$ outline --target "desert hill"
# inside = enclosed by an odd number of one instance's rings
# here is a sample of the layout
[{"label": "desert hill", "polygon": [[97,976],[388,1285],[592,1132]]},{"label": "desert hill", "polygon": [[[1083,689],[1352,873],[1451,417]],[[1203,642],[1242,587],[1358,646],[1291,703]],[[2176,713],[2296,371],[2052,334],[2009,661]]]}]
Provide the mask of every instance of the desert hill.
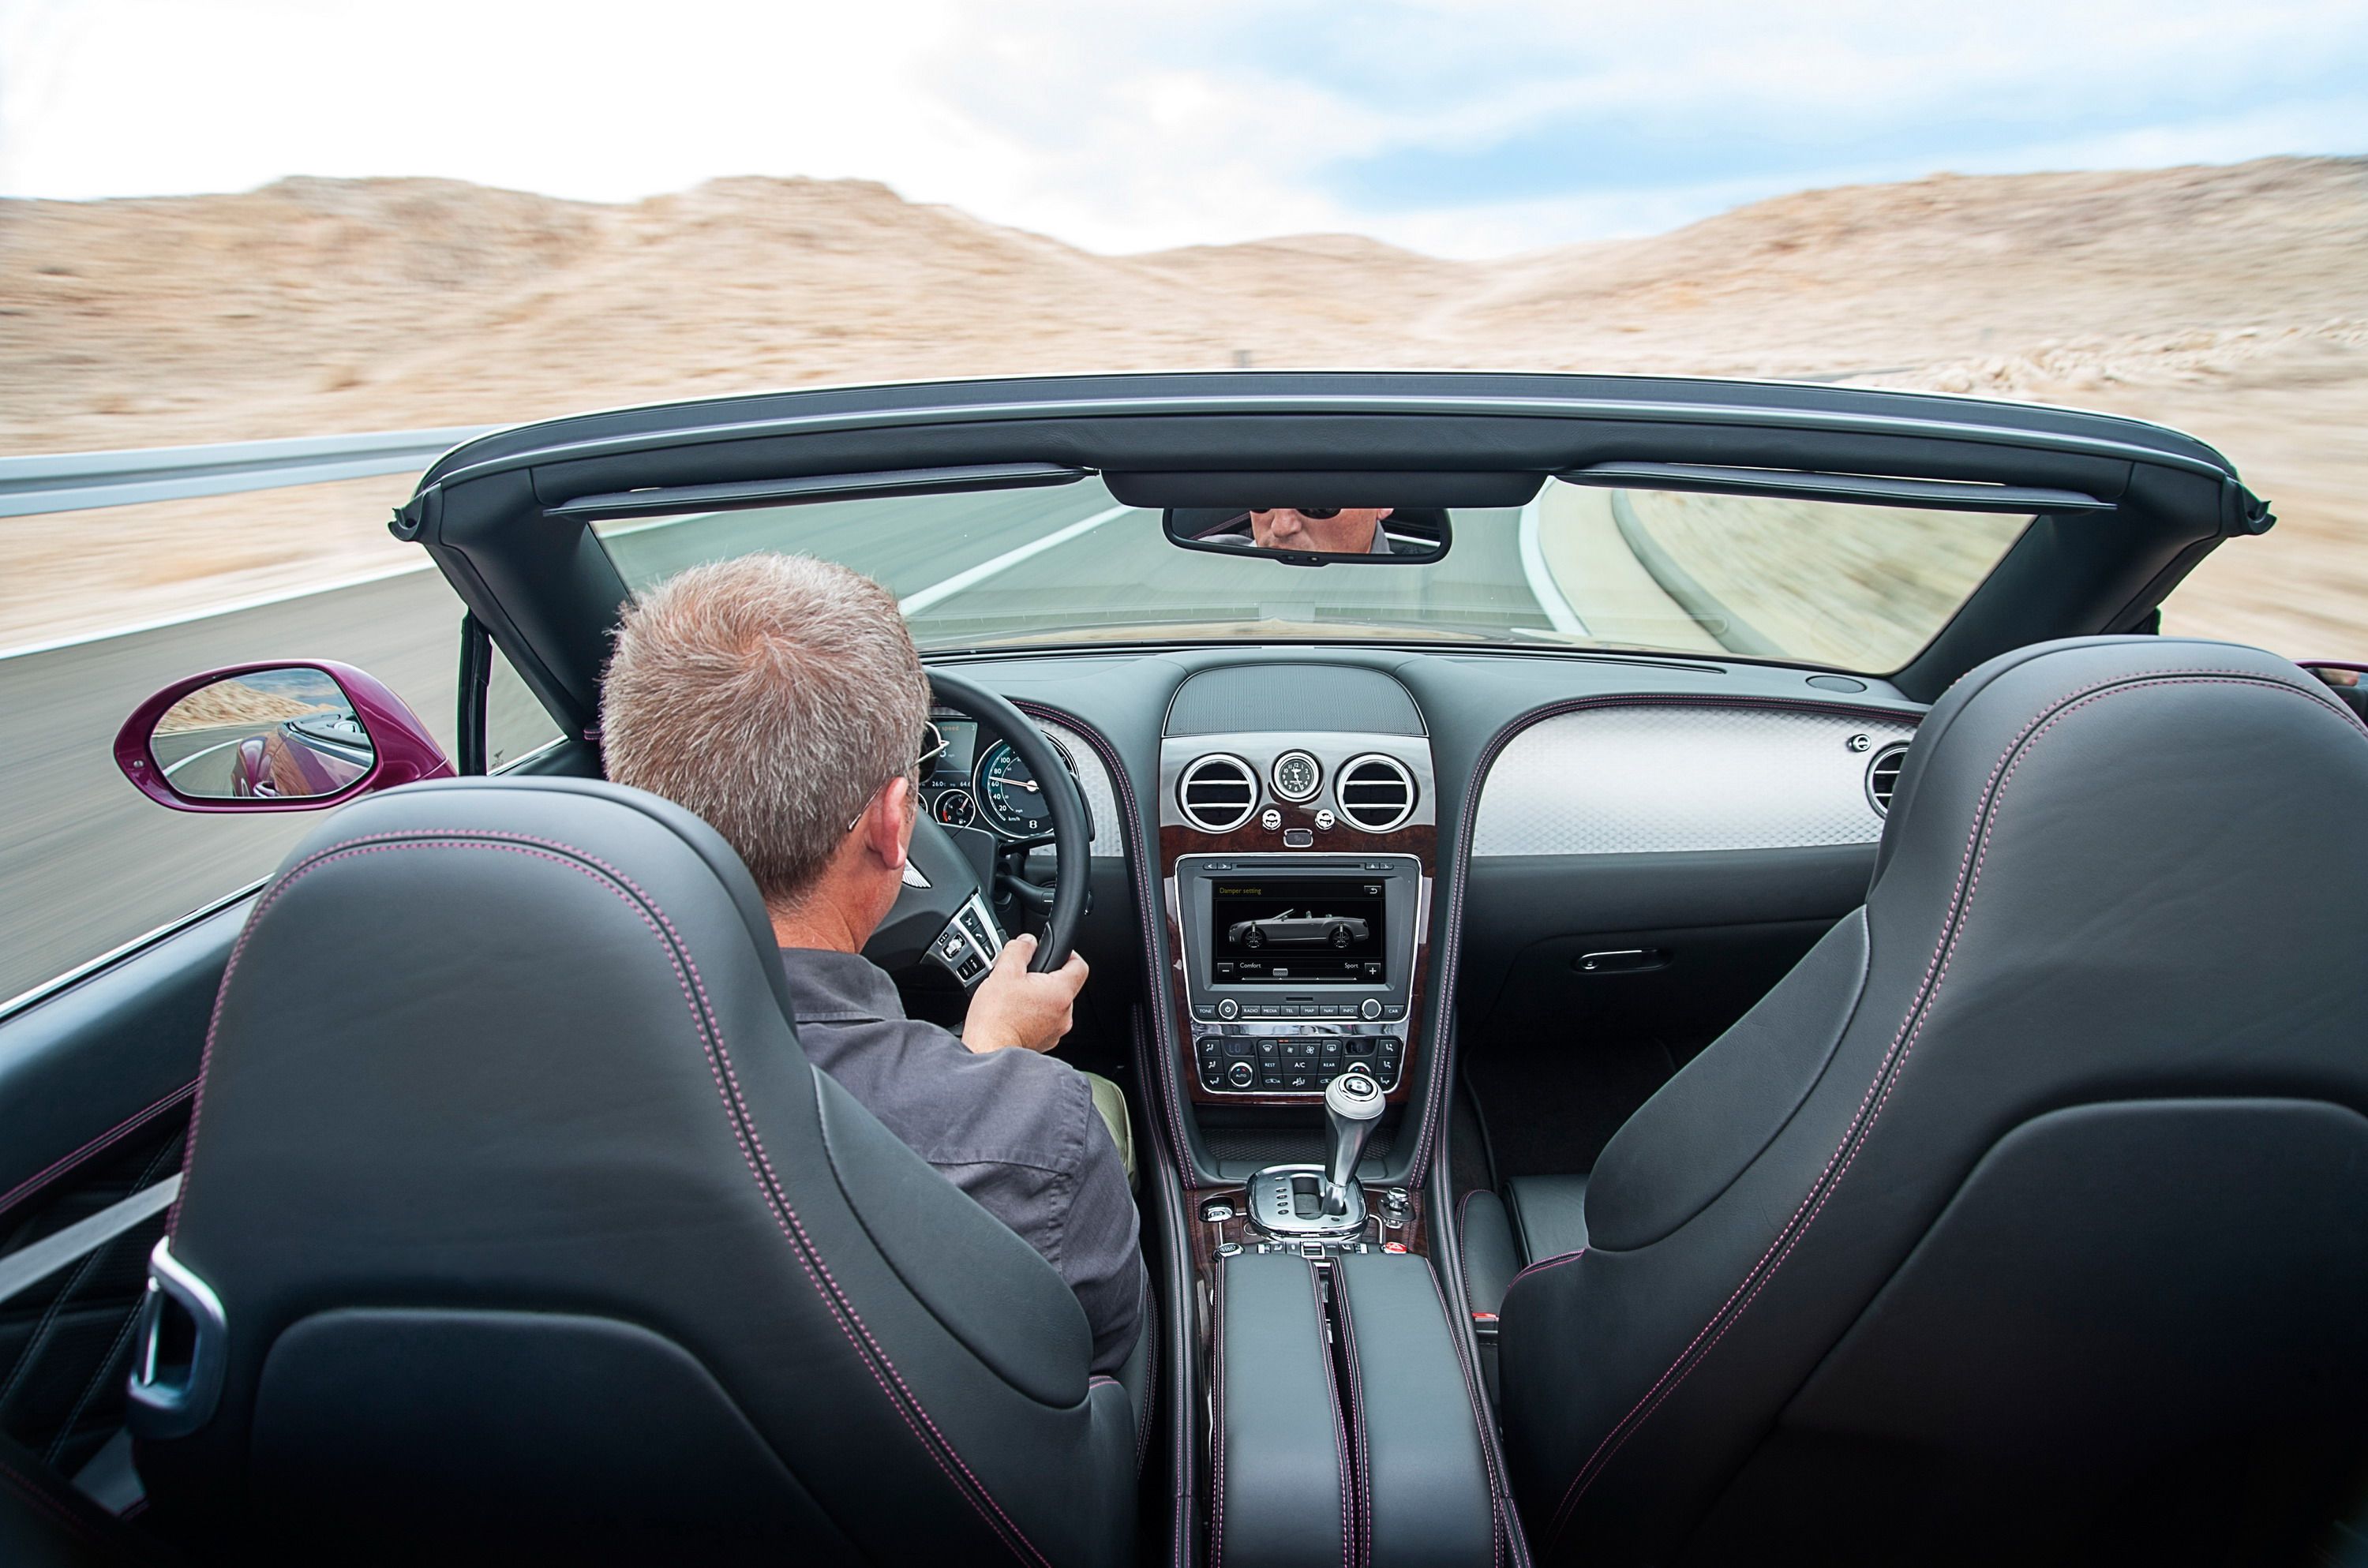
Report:
[{"label": "desert hill", "polygon": [[[1667,234],[1476,262],[1429,258],[1355,235],[1311,235],[1132,256],[1101,256],[860,182],[739,177],[627,205],[599,206],[438,180],[287,180],[246,194],[90,202],[0,201],[0,451],[44,451],[507,421],[653,399],[825,382],[1098,369],[1348,364],[1654,371],[1850,380],[2081,403],[2180,423],[2229,450],[2287,521],[2276,540],[2213,573],[2248,575],[2218,628],[2239,636],[2309,625],[2321,649],[2368,648],[2368,551],[2358,542],[2368,432],[2368,158],[2310,158],[2157,171],[1964,177],[1803,192],[1747,206]],[[81,516],[72,552],[49,531],[0,524],[0,570],[71,593],[111,549],[145,562],[124,594],[222,594],[383,557],[383,538],[321,528],[317,492]],[[138,529],[196,517],[237,517],[242,532],[162,565]],[[2293,560],[2295,533],[2311,538],[2315,603],[2340,588],[2352,608],[2302,611],[2262,572]]]}]

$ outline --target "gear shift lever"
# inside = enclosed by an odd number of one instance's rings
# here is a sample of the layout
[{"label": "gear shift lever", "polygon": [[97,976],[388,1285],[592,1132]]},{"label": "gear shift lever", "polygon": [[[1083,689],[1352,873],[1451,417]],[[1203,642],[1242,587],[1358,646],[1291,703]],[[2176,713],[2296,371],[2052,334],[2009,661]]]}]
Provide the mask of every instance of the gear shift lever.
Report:
[{"label": "gear shift lever", "polygon": [[1335,1077],[1325,1090],[1326,1125],[1326,1182],[1323,1204],[1327,1214],[1343,1214],[1349,1210],[1349,1192],[1357,1181],[1356,1172],[1364,1148],[1384,1108],[1383,1096],[1374,1080],[1362,1071],[1350,1071]]}]

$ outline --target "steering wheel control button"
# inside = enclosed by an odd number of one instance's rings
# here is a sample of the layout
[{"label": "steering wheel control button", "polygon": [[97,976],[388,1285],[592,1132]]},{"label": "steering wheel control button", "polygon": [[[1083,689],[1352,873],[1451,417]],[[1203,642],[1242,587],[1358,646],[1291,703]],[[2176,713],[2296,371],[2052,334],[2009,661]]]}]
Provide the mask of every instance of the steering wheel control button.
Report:
[{"label": "steering wheel control button", "polygon": [[1360,1014],[1366,1020],[1379,1020],[1383,1016],[1383,1004],[1377,998],[1367,997],[1360,1005]]},{"label": "steering wheel control button", "polygon": [[1238,1017],[1240,1012],[1240,1006],[1235,999],[1228,997],[1219,1000],[1214,1006],[1215,1016],[1222,1020],[1231,1021]]}]

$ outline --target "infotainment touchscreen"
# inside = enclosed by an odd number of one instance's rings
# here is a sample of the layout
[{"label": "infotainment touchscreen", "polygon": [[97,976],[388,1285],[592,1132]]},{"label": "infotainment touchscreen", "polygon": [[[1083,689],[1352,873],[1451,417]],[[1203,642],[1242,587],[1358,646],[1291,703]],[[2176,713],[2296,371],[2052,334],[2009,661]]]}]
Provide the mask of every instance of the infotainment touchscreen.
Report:
[{"label": "infotainment touchscreen", "polygon": [[1261,983],[1297,984],[1386,982],[1386,884],[1379,880],[1304,877],[1235,878],[1211,878],[1212,980],[1218,984]]}]

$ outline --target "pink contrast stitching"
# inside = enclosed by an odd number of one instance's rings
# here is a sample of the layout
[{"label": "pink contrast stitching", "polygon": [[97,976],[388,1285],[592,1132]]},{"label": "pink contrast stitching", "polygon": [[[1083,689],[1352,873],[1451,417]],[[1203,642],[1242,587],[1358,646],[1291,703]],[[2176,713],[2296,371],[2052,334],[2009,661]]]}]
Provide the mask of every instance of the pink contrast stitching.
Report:
[{"label": "pink contrast stitching", "polygon": [[[200,1103],[224,995],[246,941],[271,903],[286,890],[314,869],[336,860],[406,848],[475,848],[524,855],[574,870],[598,884],[598,879],[587,866],[574,864],[557,855],[523,847],[520,843],[487,842],[488,838],[515,839],[558,848],[595,865],[632,890],[649,906],[645,912],[618,888],[609,889],[657,937],[660,925],[650,920],[650,913],[655,913],[675,942],[672,948],[660,939],[696,1023],[701,1023],[702,1048],[720,1092],[726,1097],[727,1120],[733,1123],[734,1136],[783,1233],[791,1242],[793,1254],[858,1357],[905,1423],[951,1483],[955,1480],[953,1472],[946,1468],[945,1460],[951,1457],[1005,1525],[1041,1565],[1047,1562],[1002,1510],[912,1393],[848,1300],[783,1195],[778,1189],[778,1179],[758,1142],[752,1155],[750,1142],[755,1136],[752,1118],[745,1134],[740,1122],[750,1116],[730,1067],[728,1052],[722,1045],[721,1030],[687,947],[661,908],[630,880],[590,855],[567,845],[526,835],[473,833],[469,830],[428,830],[369,835],[333,846],[296,868],[269,891],[256,910],[233,953],[218,994],[214,1017],[210,1027],[199,1083]],[[847,1322],[849,1317],[913,1407],[909,1412],[893,1393],[871,1358],[864,1355]],[[912,1423],[916,1413],[947,1451],[942,1457]],[[994,1534],[1004,1535],[978,1506],[978,1501],[956,1482],[956,1486]],[[197,1123],[193,1110],[188,1165],[194,1167]],[[185,1176],[180,1202],[176,1203],[176,1220],[187,1198],[188,1178]],[[815,1278],[815,1267],[822,1269],[822,1278]],[[771,1176],[775,1185],[768,1187],[767,1176]],[[736,1117],[730,1114],[735,1105],[739,1112]],[[811,1263],[805,1254],[813,1252]]]},{"label": "pink contrast stitching", "polygon": [[1341,1333],[1351,1384],[1348,1407],[1354,1427],[1350,1448],[1350,1463],[1355,1497],[1354,1531],[1355,1559],[1360,1568],[1370,1564],[1372,1552],[1372,1477],[1370,1421],[1346,1270],[1344,1267],[1335,1271],[1336,1299],[1339,1304]]},{"label": "pink contrast stitching", "polygon": [[[1352,1499],[1356,1489],[1355,1470],[1348,1447],[1340,1394],[1326,1355],[1323,1370],[1323,1381],[1333,1413],[1332,1427],[1336,1448],[1336,1465],[1338,1472],[1342,1568],[1356,1568]],[[1311,1309],[1315,1315],[1319,1348],[1327,1339],[1323,1321],[1319,1282],[1313,1261],[1306,1265],[1309,1278]]]},{"label": "pink contrast stitching", "polygon": [[1508,1537],[1518,1528],[1508,1509],[1509,1489],[1500,1473],[1493,1425],[1473,1366],[1466,1356],[1465,1336],[1455,1328],[1452,1307],[1435,1271],[1425,1259],[1422,1271],[1431,1284],[1466,1391],[1469,1408],[1474,1418],[1489,1485],[1492,1517],[1492,1563],[1501,1568]]},{"label": "pink contrast stitching", "polygon": [[1226,1413],[1225,1346],[1226,1341],[1225,1302],[1226,1260],[1218,1258],[1213,1283],[1212,1351],[1212,1568],[1222,1568],[1225,1541],[1224,1530]]},{"label": "pink contrast stitching", "polygon": [[1569,699],[1543,705],[1511,720],[1492,737],[1476,758],[1467,783],[1456,857],[1450,869],[1449,919],[1442,941],[1434,1016],[1432,1080],[1425,1099],[1425,1114],[1409,1169],[1409,1181],[1418,1181],[1427,1170],[1433,1131],[1440,1117],[1439,1101],[1451,1076],[1452,992],[1460,956],[1460,937],[1471,846],[1477,821],[1477,802],[1486,774],[1504,747],[1520,733],[1549,719],[1578,711],[1631,705],[1736,707],[1876,718],[1904,722],[1909,716],[1875,707],[1798,699],[1727,697],[1706,694],[1622,694]]},{"label": "pink contrast stitching", "polygon": [[2365,736],[2368,731],[2356,717],[2299,687],[2261,675],[2221,669],[2197,669],[2117,676],[2066,693],[2024,724],[1995,762],[1977,803],[1936,948],[1900,1027],[1838,1144],[1792,1216],[1729,1297],[1640,1400],[1603,1438],[1568,1486],[1553,1520],[1554,1540],[1561,1538],[1579,1501],[1627,1440],[1721,1341],[1796,1247],[1862,1149],[1919,1035],[1965,926],[1969,906],[2000,814],[2003,791],[2032,745],[2071,712],[2111,695],[2175,685],[2245,685],[2303,698],[2323,711],[2337,712]]},{"label": "pink contrast stitching", "polygon": [[4,1213],[22,1198],[32,1195],[52,1179],[129,1134],[195,1093],[198,1082],[195,1078],[178,1088],[24,1180],[0,1197],[0,1213]]},{"label": "pink contrast stitching", "polygon": [[1175,1153],[1179,1179],[1188,1194],[1195,1189],[1188,1143],[1177,1102],[1183,1093],[1173,1074],[1173,1027],[1167,1024],[1169,997],[1166,974],[1156,960],[1154,920],[1162,916],[1153,906],[1152,889],[1156,886],[1138,829],[1138,801],[1116,749],[1093,726],[1063,710],[1040,703],[1018,699],[1014,704],[1035,720],[1058,723],[1082,737],[1095,749],[1122,804],[1121,828],[1126,846],[1150,963],[1144,979],[1156,991],[1150,1001],[1158,1065],[1165,1093],[1161,1096]]},{"label": "pink contrast stitching", "polygon": [[1508,1300],[1512,1286],[1531,1276],[1577,1261],[1586,1256],[1588,1249],[1583,1247],[1573,1252],[1555,1256],[1524,1267],[1508,1285]]}]

